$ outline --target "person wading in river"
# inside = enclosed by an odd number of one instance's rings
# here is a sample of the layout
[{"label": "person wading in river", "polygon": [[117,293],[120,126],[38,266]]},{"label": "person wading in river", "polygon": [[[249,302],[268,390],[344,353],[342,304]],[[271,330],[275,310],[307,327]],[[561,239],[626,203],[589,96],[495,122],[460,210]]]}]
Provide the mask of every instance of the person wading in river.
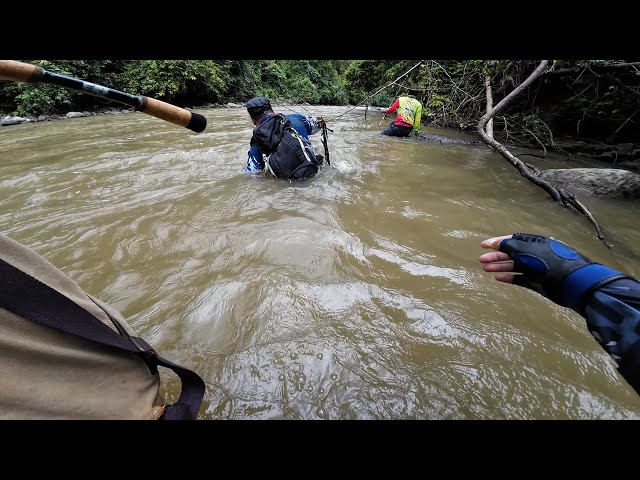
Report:
[{"label": "person wading in river", "polygon": [[409,135],[413,132],[419,136],[421,123],[422,105],[415,97],[419,92],[418,87],[412,87],[408,90],[408,94],[395,99],[391,106],[385,110],[385,115],[397,111],[396,119],[382,132],[385,135],[390,136],[405,137]]},{"label": "person wading in river", "polygon": [[275,114],[267,97],[257,96],[248,101],[246,105],[247,110],[255,127],[252,137],[245,171],[252,173],[270,172],[275,177],[289,180],[309,178],[317,173],[324,157],[315,153],[315,149],[309,140],[309,135],[313,135],[321,131],[324,120],[320,117],[306,117],[298,113],[287,115]]}]

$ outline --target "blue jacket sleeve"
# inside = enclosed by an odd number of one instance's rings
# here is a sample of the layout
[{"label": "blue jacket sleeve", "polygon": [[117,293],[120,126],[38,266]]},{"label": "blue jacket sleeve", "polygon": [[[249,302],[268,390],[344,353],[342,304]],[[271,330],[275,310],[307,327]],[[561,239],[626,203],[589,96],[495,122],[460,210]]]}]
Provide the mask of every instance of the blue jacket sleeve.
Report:
[{"label": "blue jacket sleeve", "polygon": [[589,330],[594,337],[618,365],[618,370],[628,383],[640,394],[640,283],[632,279],[620,279],[612,282],[597,290],[591,297],[587,304],[585,311],[586,322]]},{"label": "blue jacket sleeve", "polygon": [[320,130],[320,128],[317,122],[317,117],[307,116],[305,119],[308,125],[308,129],[309,135],[313,135],[317,134]]},{"label": "blue jacket sleeve", "polygon": [[305,137],[309,135],[313,135],[319,132],[320,130],[315,117],[309,116],[305,116],[298,113],[294,113],[287,116],[294,124],[302,125],[305,131],[300,133],[304,135]]},{"label": "blue jacket sleeve", "polygon": [[253,173],[261,172],[264,170],[265,166],[262,155],[256,143],[251,143],[249,152],[248,153],[248,158],[246,167],[245,171]]}]

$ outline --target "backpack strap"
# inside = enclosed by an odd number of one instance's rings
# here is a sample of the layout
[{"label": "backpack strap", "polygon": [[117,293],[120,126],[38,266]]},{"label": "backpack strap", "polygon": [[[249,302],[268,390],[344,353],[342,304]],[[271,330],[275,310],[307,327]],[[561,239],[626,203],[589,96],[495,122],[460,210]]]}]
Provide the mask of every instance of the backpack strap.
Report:
[{"label": "backpack strap", "polygon": [[269,155],[277,149],[282,139],[282,137],[287,127],[290,127],[291,123],[289,119],[282,113],[272,115],[261,123],[261,124],[254,128],[252,135],[251,143],[256,143],[262,154]]},{"label": "backpack strap", "polygon": [[182,382],[182,391],[176,403],[165,407],[165,412],[161,419],[174,420],[183,420],[196,419],[204,395],[205,387],[203,380],[193,371],[177,365],[163,358],[145,341],[139,337],[130,336],[116,320],[109,316],[121,334],[116,332],[64,295],[8,263],[0,259],[0,307],[42,325],[95,342],[137,355],[144,360],[154,375],[158,365],[168,368],[175,372]]},{"label": "backpack strap", "polygon": [[288,175],[286,179],[288,180],[299,170],[303,167],[307,167],[310,165],[316,166],[317,169],[317,164],[310,159],[307,153],[304,143],[302,142],[300,134],[291,127],[290,127],[293,131],[292,136],[297,139],[299,143],[303,153],[308,163],[304,162],[299,165]]}]

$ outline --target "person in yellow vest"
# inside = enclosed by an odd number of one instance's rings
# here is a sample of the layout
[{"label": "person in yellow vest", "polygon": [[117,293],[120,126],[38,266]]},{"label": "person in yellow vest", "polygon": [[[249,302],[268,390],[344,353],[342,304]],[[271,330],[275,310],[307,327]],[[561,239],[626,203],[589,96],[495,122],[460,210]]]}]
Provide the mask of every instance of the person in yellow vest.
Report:
[{"label": "person in yellow vest", "polygon": [[420,132],[420,123],[422,111],[422,104],[415,98],[419,92],[419,88],[415,87],[410,87],[406,96],[402,96],[396,99],[389,108],[385,110],[385,114],[390,114],[397,110],[396,118],[382,133],[389,136],[405,137],[410,135],[413,131],[418,136]]}]

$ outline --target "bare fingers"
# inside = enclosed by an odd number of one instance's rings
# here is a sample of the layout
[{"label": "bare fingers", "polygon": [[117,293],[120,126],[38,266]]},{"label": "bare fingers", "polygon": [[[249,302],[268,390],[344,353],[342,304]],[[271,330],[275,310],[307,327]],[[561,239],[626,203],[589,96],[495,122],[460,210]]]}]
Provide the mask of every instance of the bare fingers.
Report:
[{"label": "bare fingers", "polygon": [[[495,262],[485,263],[483,266],[483,270],[487,272],[514,272],[514,261],[507,261],[505,262]],[[514,275],[505,273],[497,273],[495,276],[495,280],[507,283],[513,283],[514,279]],[[503,252],[494,252],[496,253],[485,254],[488,255],[497,255]]]},{"label": "bare fingers", "polygon": [[[502,240],[513,237],[511,235],[504,235],[506,236],[492,237],[481,242],[481,247],[484,248],[496,250],[497,251],[484,254],[479,257],[479,261],[484,264],[483,266],[483,270],[489,272],[513,272],[514,267],[514,263],[506,253],[498,251]],[[514,279],[514,275],[509,273],[496,273],[495,278],[498,281],[506,283],[513,283]]]},{"label": "bare fingers", "polygon": [[506,236],[493,237],[485,240],[481,242],[481,247],[484,248],[490,248],[498,251],[501,241],[507,238],[511,238],[513,236],[511,235],[504,235]]},{"label": "bare fingers", "polygon": [[498,281],[506,283],[513,283],[514,279],[514,275],[500,273],[495,275],[495,279]]},{"label": "bare fingers", "polygon": [[489,263],[507,261],[511,259],[506,253],[502,252],[492,252],[481,255],[478,260],[482,263]]},{"label": "bare fingers", "polygon": [[487,272],[514,272],[514,264],[513,260],[508,262],[496,262],[488,263],[483,266],[483,270]]}]

